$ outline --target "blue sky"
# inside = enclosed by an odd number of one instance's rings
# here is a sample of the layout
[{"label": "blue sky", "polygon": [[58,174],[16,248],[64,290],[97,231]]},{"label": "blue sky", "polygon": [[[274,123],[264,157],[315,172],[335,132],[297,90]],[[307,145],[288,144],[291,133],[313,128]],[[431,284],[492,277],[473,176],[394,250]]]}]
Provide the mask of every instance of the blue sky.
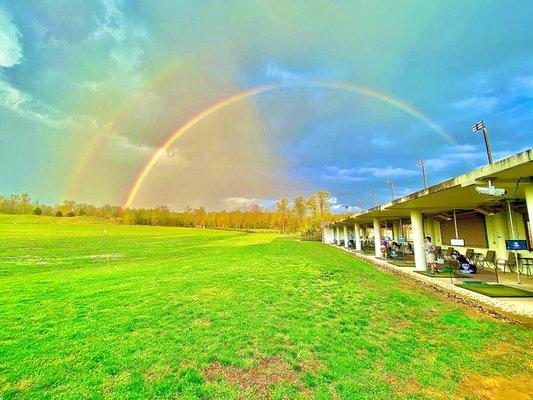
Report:
[{"label": "blue sky", "polygon": [[[486,163],[482,135],[471,133],[471,125],[482,118],[488,126],[496,159],[533,146],[533,42],[530,31],[533,4],[525,1],[407,1],[385,2],[353,1],[194,1],[75,1],[71,2],[2,0],[0,8],[0,193],[6,194],[26,191],[46,202],[57,202],[67,197],[86,202],[119,204],[139,170],[167,135],[200,111],[233,93],[262,84],[324,81],[354,83],[387,94],[411,105],[451,135],[451,144],[424,123],[380,100],[352,92],[312,87],[276,89],[228,107],[193,128],[171,148],[143,184],[134,205],[147,206],[166,204],[179,209],[188,204],[213,208],[241,207],[255,201],[271,204],[271,200],[283,195],[309,194],[322,188],[331,192],[339,208],[362,201],[366,207],[370,202],[369,190],[374,190],[379,201],[389,200],[388,178],[395,180],[398,195],[419,189],[423,181],[415,160],[424,159],[431,184]],[[88,152],[102,135],[106,139],[87,157]]]}]

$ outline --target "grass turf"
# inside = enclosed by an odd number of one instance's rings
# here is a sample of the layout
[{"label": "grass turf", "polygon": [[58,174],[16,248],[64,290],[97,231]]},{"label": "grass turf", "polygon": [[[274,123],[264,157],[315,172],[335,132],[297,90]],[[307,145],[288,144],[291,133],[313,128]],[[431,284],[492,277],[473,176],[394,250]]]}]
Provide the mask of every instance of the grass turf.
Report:
[{"label": "grass turf", "polygon": [[453,271],[450,275],[450,271],[440,271],[436,272],[424,271],[415,271],[415,272],[429,277],[444,278],[450,278],[451,274],[454,278],[468,279],[473,277],[465,274],[458,273],[457,271]]},{"label": "grass turf", "polygon": [[466,289],[477,292],[484,295],[491,297],[533,297],[533,292],[521,289],[499,284],[460,284],[459,286]]},{"label": "grass turf", "polygon": [[[81,218],[0,216],[0,399],[147,399],[315,398],[369,399],[474,397],[476,388],[494,386],[525,393],[522,383],[531,381],[532,331],[492,320],[378,270],[330,246],[277,235],[177,228],[107,225]],[[517,398],[506,392],[506,398]]]},{"label": "grass turf", "polygon": [[414,261],[406,261],[401,259],[389,257],[389,258],[386,259],[386,261],[396,266],[401,267],[406,267],[413,268],[416,266],[415,265]]}]

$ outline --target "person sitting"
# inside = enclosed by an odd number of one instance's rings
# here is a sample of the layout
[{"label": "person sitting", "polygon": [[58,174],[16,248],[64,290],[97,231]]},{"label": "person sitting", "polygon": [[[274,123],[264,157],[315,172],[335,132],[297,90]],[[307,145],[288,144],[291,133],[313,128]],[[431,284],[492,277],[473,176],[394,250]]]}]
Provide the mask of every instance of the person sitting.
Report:
[{"label": "person sitting", "polygon": [[399,244],[395,241],[391,241],[390,244],[389,249],[389,253],[391,257],[397,257],[399,252],[400,248]]},{"label": "person sitting", "polygon": [[348,238],[348,247],[354,248],[355,247],[354,236],[352,233],[349,233]]},{"label": "person sitting", "polygon": [[474,274],[478,271],[477,270],[476,266],[470,263],[465,256],[461,254],[457,251],[452,252],[452,257],[456,260],[459,265],[459,272],[467,274]]}]

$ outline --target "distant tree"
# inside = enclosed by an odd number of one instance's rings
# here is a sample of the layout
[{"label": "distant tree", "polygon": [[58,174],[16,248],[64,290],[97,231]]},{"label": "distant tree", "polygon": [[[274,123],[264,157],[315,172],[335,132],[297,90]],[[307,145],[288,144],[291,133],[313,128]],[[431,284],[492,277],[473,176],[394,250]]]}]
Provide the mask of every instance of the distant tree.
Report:
[{"label": "distant tree", "polygon": [[316,193],[317,202],[318,206],[318,211],[320,215],[321,218],[331,213],[330,204],[329,202],[331,195],[329,192],[325,191],[320,191]]},{"label": "distant tree", "polygon": [[305,220],[307,212],[307,206],[306,201],[302,196],[298,196],[293,199],[293,212],[295,213],[296,217],[296,230],[299,230],[304,229],[305,224]]},{"label": "distant tree", "polygon": [[56,217],[62,217],[63,215],[64,214],[60,211],[62,210],[58,210],[55,214]]},{"label": "distant tree", "polygon": [[66,216],[69,217],[73,217],[75,216],[74,212],[71,211],[67,213]]},{"label": "distant tree", "polygon": [[42,209],[39,207],[35,207],[33,211],[33,214],[36,215],[42,215]]},{"label": "distant tree", "polygon": [[86,214],[86,212],[82,209],[81,209],[78,214],[80,216],[85,216]]},{"label": "distant tree", "polygon": [[26,214],[30,212],[32,207],[30,203],[31,199],[28,193],[24,193],[19,196],[19,204],[20,212],[22,215]]},{"label": "distant tree", "polygon": [[276,206],[276,211],[279,222],[279,229],[284,233],[286,229],[289,224],[290,212],[289,206],[289,202],[287,197],[283,197],[277,201]]}]

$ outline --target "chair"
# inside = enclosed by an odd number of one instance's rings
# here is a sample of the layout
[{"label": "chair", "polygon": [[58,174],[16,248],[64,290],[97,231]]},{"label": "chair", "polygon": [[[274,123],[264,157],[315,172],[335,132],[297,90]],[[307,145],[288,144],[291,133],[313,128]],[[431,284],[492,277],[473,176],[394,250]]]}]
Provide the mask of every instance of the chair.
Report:
[{"label": "chair", "polygon": [[448,247],[444,256],[445,265],[446,264],[447,264],[449,268],[454,268],[454,265],[458,270],[459,265],[457,261],[453,256],[454,248],[452,247]]},{"label": "chair", "polygon": [[470,262],[468,263],[474,264],[474,250],[469,248],[470,249],[467,249],[465,253],[465,258]]},{"label": "chair", "polygon": [[510,252],[509,251],[507,259],[496,259],[496,265],[501,266],[499,265],[503,266],[503,272],[505,273],[506,268],[508,268],[510,272],[514,272],[512,268],[514,268],[517,266],[516,263],[516,259],[514,254]]},{"label": "chair", "polygon": [[519,260],[521,268],[520,270],[522,274],[523,272],[524,274],[524,270],[527,276],[531,276],[531,263],[533,260],[533,258],[524,257],[520,257]]},{"label": "chair", "polygon": [[439,258],[440,254],[441,256],[442,251],[442,247],[440,246],[435,246],[435,248],[434,253],[436,258]]},{"label": "chair", "polygon": [[494,250],[488,250],[485,255],[486,256],[480,256],[480,259],[481,265],[486,266],[492,267],[495,271],[497,268],[496,262],[495,258],[496,254]]},{"label": "chair", "polygon": [[447,260],[453,257],[452,256],[452,255],[454,251],[454,248],[452,247],[448,247],[446,251],[445,256],[444,255],[445,260]]}]

